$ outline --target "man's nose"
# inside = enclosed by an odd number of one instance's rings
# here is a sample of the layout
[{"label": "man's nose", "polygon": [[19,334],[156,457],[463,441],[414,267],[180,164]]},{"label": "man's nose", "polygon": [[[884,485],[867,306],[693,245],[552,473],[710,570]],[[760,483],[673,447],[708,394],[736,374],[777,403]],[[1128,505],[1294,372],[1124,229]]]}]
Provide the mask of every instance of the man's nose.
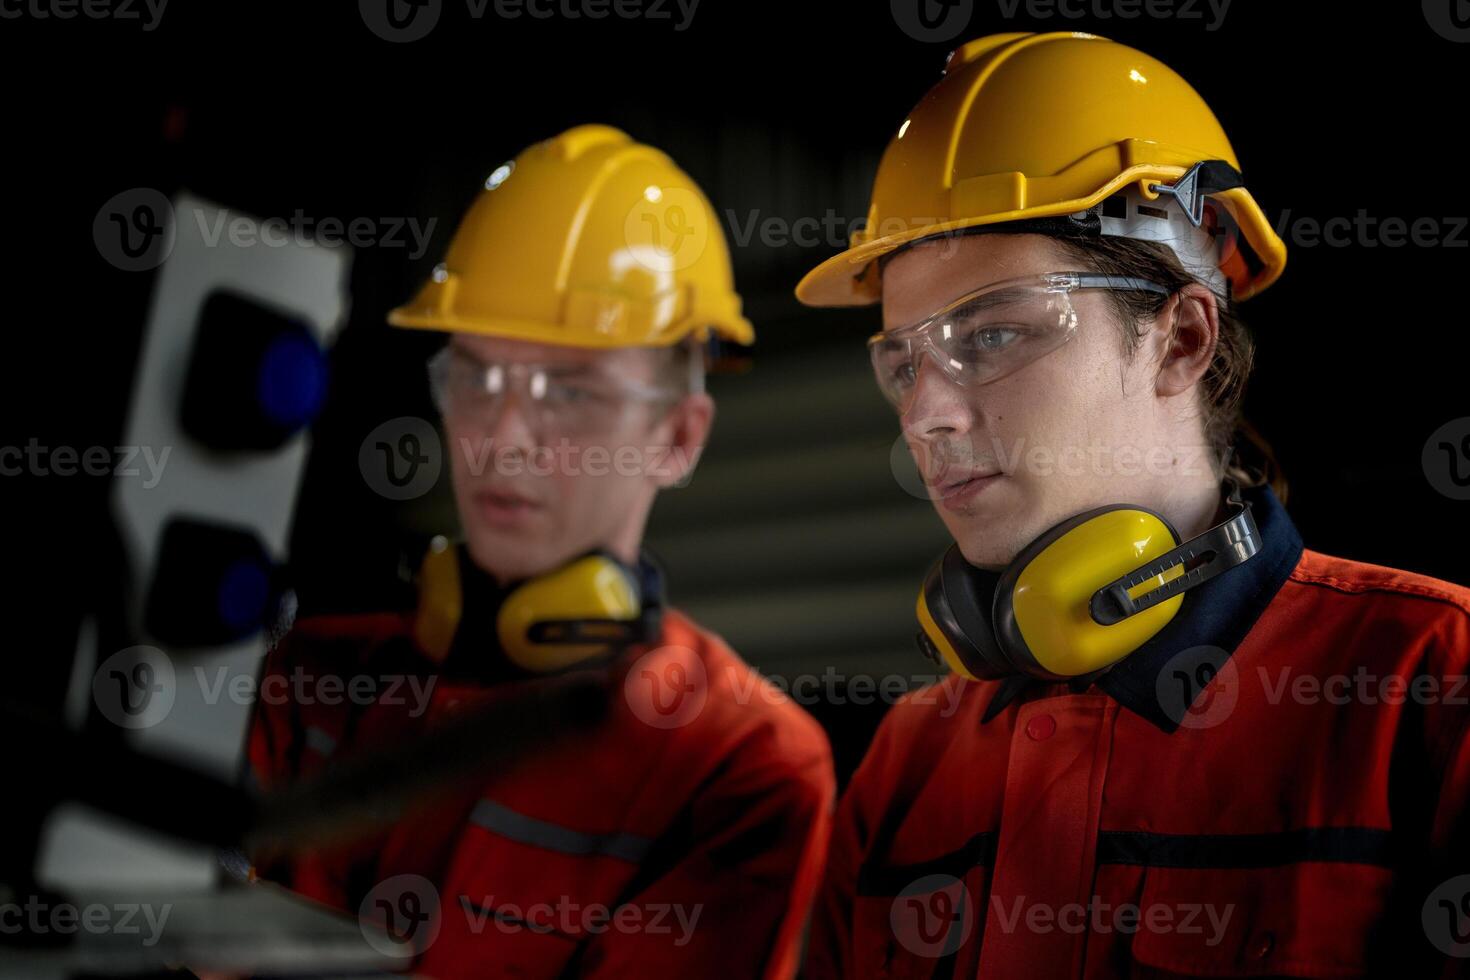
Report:
[{"label": "man's nose", "polygon": [[513,385],[501,396],[499,405],[495,408],[489,431],[489,435],[495,445],[503,449],[518,449],[528,453],[538,445],[539,426],[534,423],[539,416],[539,406]]},{"label": "man's nose", "polygon": [[902,427],[910,438],[922,440],[951,437],[969,432],[972,426],[974,410],[968,398],[966,389],[952,380],[931,356],[919,356],[911,399],[901,418]]}]

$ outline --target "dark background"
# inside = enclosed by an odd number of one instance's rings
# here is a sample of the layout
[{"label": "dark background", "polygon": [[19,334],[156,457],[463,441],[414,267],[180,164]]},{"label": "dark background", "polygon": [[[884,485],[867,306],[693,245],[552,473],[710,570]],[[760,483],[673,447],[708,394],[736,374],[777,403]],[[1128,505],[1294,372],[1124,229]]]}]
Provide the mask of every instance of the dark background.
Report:
[{"label": "dark background", "polygon": [[[1420,460],[1427,439],[1441,424],[1469,414],[1470,339],[1464,299],[1470,202],[1462,144],[1470,46],[1443,37],[1417,2],[1362,8],[1235,0],[1216,31],[1202,18],[1005,17],[996,3],[978,3],[952,40],[914,39],[888,3],[811,4],[702,0],[684,31],[671,19],[470,18],[462,0],[447,0],[435,30],[415,43],[391,43],[371,33],[355,4],[172,1],[151,33],[137,20],[0,19],[0,78],[4,81],[7,305],[3,444],[112,445],[119,439],[152,275],[114,270],[92,246],[92,220],[108,197],[131,187],[182,188],[256,216],[439,218],[431,248],[415,261],[404,248],[360,248],[352,259],[351,314],[334,352],[331,397],[318,425],[292,537],[302,608],[369,607],[397,587],[402,556],[428,533],[453,530],[447,477],[435,493],[405,506],[374,495],[356,467],[362,437],[384,419],[430,412],[420,367],[434,340],[388,329],[383,316],[425,277],[487,173],[527,144],[582,122],[607,122],[665,150],[702,185],[726,220],[836,216],[844,229],[863,215],[879,153],[906,111],[938,77],[948,49],[996,31],[1089,30],[1138,47],[1176,68],[1209,100],[1231,137],[1248,185],[1271,219],[1430,218],[1458,244],[1290,248],[1285,277],[1242,309],[1260,348],[1246,411],[1275,445],[1291,484],[1289,508],[1310,548],[1468,582],[1466,507],[1435,491]],[[838,246],[775,245],[731,240],[738,286],[759,334],[752,371],[713,382],[722,409],[708,457],[692,484],[659,503],[649,541],[670,567],[673,597],[769,673],[922,674],[927,668],[910,646],[912,593],[945,535],[926,503],[903,491],[889,468],[897,427],[872,389],[862,348],[877,312],[807,311],[791,295],[799,275]],[[106,588],[106,478],[0,479],[7,520],[7,610],[18,693],[45,706],[57,703],[90,582]],[[860,755],[882,704],[812,704],[830,730],[843,775]]]}]

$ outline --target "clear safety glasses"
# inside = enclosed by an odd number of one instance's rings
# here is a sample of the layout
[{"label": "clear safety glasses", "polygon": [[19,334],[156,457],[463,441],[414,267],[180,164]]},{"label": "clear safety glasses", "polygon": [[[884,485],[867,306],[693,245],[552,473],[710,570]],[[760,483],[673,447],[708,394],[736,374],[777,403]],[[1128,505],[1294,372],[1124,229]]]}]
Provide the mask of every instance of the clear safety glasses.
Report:
[{"label": "clear safety glasses", "polygon": [[625,378],[616,378],[581,365],[544,365],[513,362],[485,363],[448,345],[429,359],[428,368],[432,396],[440,414],[493,426],[506,401],[507,392],[514,392],[529,425],[539,435],[579,436],[604,433],[614,428],[622,407],[629,403],[671,401],[679,395],[674,389],[653,387]]},{"label": "clear safety glasses", "polygon": [[1077,272],[1054,272],[991,283],[957,299],[920,322],[879,333],[867,341],[877,382],[885,397],[902,412],[907,412],[912,404],[923,355],[928,355],[952,383],[968,387],[983,385],[1012,374],[1063,345],[1077,333],[1077,315],[1069,294],[1082,289],[1141,290],[1168,295],[1166,288],[1144,279]]}]

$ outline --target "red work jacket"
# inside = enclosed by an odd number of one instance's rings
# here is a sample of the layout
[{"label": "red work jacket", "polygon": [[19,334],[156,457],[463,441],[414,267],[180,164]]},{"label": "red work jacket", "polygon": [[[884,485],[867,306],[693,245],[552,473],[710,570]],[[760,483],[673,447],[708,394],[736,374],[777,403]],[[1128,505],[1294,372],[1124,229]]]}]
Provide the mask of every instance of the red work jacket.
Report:
[{"label": "red work jacket", "polygon": [[[715,637],[670,609],[657,644],[632,650],[616,664],[604,714],[592,729],[547,744],[451,800],[416,810],[386,833],[260,871],[315,899],[384,924],[422,951],[414,972],[427,977],[790,977],[797,971],[801,936],[821,873],[835,791],[829,746],[820,727]],[[411,615],[385,614],[303,618],[268,658],[249,742],[250,772],[263,790],[321,774],[350,755],[391,746],[464,707],[483,708],[539,679],[486,684],[435,675],[413,644]],[[379,907],[404,919],[384,922]]]},{"label": "red work jacket", "polygon": [[1465,821],[1470,790],[1470,590],[1439,580],[1307,551],[1274,495],[1259,490],[1252,495],[1265,549],[1248,563],[1195,590],[1166,630],[1097,680],[1074,685],[948,679],[892,707],[839,805],[826,877],[814,914],[809,977],[972,978],[1460,976],[1470,961],[1470,880]]}]

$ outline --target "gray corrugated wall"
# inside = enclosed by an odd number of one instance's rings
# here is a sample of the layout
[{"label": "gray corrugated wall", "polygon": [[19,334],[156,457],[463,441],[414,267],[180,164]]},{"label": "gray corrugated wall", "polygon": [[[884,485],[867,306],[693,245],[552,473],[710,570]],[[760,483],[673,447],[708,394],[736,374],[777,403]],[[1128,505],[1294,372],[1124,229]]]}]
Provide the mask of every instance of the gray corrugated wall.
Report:
[{"label": "gray corrugated wall", "polygon": [[933,670],[915,649],[913,603],[924,572],[950,540],[930,502],[904,489],[891,461],[899,433],[897,418],[875,389],[861,337],[850,344],[811,352],[791,352],[758,363],[749,373],[711,379],[718,406],[714,434],[690,484],[661,494],[650,525],[648,544],[668,568],[672,602],[724,637],[748,660],[768,673],[788,676],[822,672],[927,674]]}]

